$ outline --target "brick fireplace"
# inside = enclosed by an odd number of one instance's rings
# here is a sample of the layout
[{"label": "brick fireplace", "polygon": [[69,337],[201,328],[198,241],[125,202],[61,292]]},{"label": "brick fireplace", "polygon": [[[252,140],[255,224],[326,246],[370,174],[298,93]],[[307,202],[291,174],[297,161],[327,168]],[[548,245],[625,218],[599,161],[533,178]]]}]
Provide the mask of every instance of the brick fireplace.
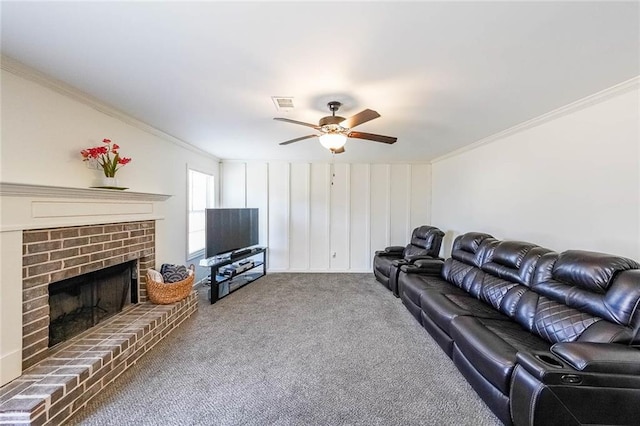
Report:
[{"label": "brick fireplace", "polygon": [[[64,423],[106,386],[110,386],[117,378],[197,310],[197,295],[195,291],[181,302],[169,305],[154,305],[147,301],[145,274],[147,268],[157,268],[158,256],[166,258],[168,244],[164,218],[165,202],[170,195],[137,192],[8,183],[0,182],[0,202],[2,209],[0,220],[0,244],[2,251],[0,258],[0,424],[56,425]],[[137,280],[138,290],[134,297],[140,303],[124,305],[122,311],[105,318],[94,326],[49,348],[49,284],[67,280],[84,281],[77,277],[100,270],[129,262],[128,271],[131,280]]]},{"label": "brick fireplace", "polygon": [[[139,272],[155,266],[155,221],[135,221],[131,222],[45,229],[27,230],[23,231],[22,263],[23,267],[23,335],[22,361],[24,370],[45,358],[49,352],[49,327],[50,317],[48,288],[49,284],[133,260],[137,260]],[[138,300],[144,303],[147,299],[144,273],[139,273]]]}]

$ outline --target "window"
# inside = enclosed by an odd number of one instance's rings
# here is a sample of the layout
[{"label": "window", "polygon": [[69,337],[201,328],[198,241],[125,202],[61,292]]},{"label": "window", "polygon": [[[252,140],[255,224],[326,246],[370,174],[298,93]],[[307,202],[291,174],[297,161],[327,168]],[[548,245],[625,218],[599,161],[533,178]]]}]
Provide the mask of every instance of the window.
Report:
[{"label": "window", "polygon": [[188,258],[191,259],[203,255],[205,247],[205,209],[214,207],[215,192],[214,181],[214,176],[189,169],[188,172]]}]

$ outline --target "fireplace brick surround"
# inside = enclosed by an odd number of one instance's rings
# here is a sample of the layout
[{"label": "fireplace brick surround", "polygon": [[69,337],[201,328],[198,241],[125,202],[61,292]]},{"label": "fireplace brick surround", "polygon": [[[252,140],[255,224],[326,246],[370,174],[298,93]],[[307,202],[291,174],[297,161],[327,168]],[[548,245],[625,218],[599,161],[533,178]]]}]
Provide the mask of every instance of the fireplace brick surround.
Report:
[{"label": "fireplace brick surround", "polygon": [[[154,219],[128,222],[24,230],[22,234],[22,268],[23,372],[21,376],[0,388],[0,425],[57,425],[67,420],[86,405],[89,400],[112,382],[169,333],[197,311],[198,299],[195,291],[182,301],[171,305],[155,305],[148,302],[144,270],[155,267],[155,237],[156,225]],[[128,305],[119,313],[78,335],[49,349],[49,284],[133,260],[137,261],[138,291],[138,304]]]},{"label": "fireplace brick surround", "polygon": [[[155,221],[137,221],[133,222],[45,229],[27,230],[23,231],[23,368],[27,368],[44,359],[49,352],[48,346],[49,324],[48,285],[52,283],[132,260],[137,260],[139,271],[155,267]],[[141,273],[139,280],[139,302],[147,301],[145,274]]]}]

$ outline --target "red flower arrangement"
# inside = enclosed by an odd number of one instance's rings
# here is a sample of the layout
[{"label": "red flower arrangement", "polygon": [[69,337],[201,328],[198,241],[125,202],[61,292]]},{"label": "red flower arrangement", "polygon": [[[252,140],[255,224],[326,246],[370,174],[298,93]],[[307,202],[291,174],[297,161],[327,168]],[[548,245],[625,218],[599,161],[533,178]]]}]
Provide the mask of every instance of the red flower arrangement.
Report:
[{"label": "red flower arrangement", "polygon": [[121,157],[118,151],[120,147],[109,139],[103,139],[104,145],[98,147],[88,148],[80,151],[84,161],[90,162],[94,164],[96,169],[102,168],[106,177],[115,177],[115,173],[123,166],[127,164],[131,161],[131,158]]}]

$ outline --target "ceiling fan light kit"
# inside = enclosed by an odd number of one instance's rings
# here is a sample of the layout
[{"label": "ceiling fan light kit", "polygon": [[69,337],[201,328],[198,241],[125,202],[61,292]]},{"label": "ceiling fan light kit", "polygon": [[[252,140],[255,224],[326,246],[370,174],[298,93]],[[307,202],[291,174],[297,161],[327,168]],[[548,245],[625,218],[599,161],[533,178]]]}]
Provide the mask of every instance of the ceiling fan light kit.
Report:
[{"label": "ceiling fan light kit", "polygon": [[347,138],[344,134],[338,133],[327,133],[319,136],[319,140],[322,146],[330,150],[336,150],[342,147],[346,144]]},{"label": "ceiling fan light kit", "polygon": [[291,143],[315,137],[319,137],[320,144],[334,154],[345,152],[344,147],[348,137],[367,140],[389,144],[395,143],[398,139],[393,137],[361,132],[357,132],[351,131],[352,128],[381,116],[375,111],[366,109],[351,117],[347,118],[334,115],[342,104],[336,101],[332,101],[327,104],[332,115],[321,118],[318,125],[298,121],[285,118],[274,118],[274,120],[282,121],[314,128],[322,134],[318,135],[309,135],[293,139],[280,143],[280,145],[287,145]]}]

